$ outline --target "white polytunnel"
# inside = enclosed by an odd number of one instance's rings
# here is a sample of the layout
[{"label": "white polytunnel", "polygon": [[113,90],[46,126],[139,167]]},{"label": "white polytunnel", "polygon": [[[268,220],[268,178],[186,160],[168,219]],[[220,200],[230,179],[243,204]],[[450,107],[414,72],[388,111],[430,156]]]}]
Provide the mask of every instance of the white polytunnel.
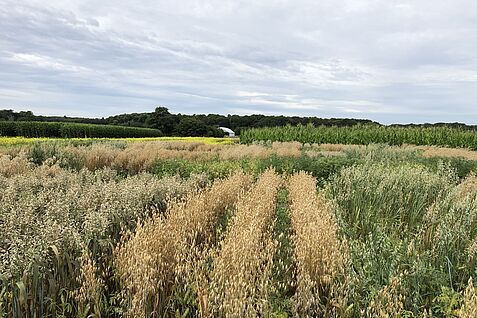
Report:
[{"label": "white polytunnel", "polygon": [[228,134],[228,137],[235,137],[235,132],[229,128],[225,127],[220,127],[218,128]]}]

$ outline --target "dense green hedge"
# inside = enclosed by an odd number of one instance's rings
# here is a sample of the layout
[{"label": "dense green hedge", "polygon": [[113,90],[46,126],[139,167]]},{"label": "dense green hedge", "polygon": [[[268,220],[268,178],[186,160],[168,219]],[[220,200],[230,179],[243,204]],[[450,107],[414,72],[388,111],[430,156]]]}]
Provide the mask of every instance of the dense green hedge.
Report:
[{"label": "dense green hedge", "polygon": [[162,135],[160,131],[155,129],[132,127],[109,125],[85,124],[77,123],[55,122],[41,122],[19,121],[0,121],[0,136],[44,137],[71,138],[111,138],[158,137]]},{"label": "dense green hedge", "polygon": [[282,127],[260,128],[249,129],[242,132],[240,139],[241,143],[249,144],[255,141],[298,141],[304,143],[312,143],[361,144],[365,145],[375,143],[382,143],[392,145],[412,144],[417,145],[431,145],[452,147],[469,148],[477,151],[477,132],[457,128],[439,127],[426,128],[418,127],[407,128],[372,125],[358,125],[350,127],[327,127],[323,126],[315,127],[312,125],[303,126],[299,125],[294,127],[290,126]]}]

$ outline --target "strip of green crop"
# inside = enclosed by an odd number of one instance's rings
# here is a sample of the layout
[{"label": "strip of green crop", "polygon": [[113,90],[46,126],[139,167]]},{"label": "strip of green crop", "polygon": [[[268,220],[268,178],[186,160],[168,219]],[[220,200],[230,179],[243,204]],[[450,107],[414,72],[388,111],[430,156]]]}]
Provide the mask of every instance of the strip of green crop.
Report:
[{"label": "strip of green crop", "polygon": [[147,137],[158,137],[162,135],[160,131],[155,129],[145,128],[110,125],[83,124],[79,123],[47,122],[10,121],[9,121],[0,121],[0,136],[13,137],[17,136],[28,137],[45,137],[68,138],[124,138]]},{"label": "strip of green crop", "polygon": [[288,203],[288,191],[285,189],[281,189],[278,194],[276,213],[276,220],[274,226],[273,237],[277,244],[277,249],[274,257],[273,272],[273,277],[274,291],[270,298],[270,306],[273,312],[272,317],[293,317],[293,304],[291,301],[294,291],[293,277],[294,269],[292,236],[292,230],[290,216],[290,209]]},{"label": "strip of green crop", "polygon": [[320,144],[324,143],[345,144],[361,144],[366,145],[374,143],[382,143],[392,145],[412,144],[417,145],[432,145],[459,148],[469,148],[477,151],[477,132],[457,128],[439,127],[424,128],[422,127],[391,127],[372,125],[359,125],[348,127],[329,127],[323,126],[315,127],[312,125],[299,125],[295,126],[260,128],[254,128],[246,130],[241,133],[240,139],[241,143],[249,144],[258,141],[298,141],[304,143],[315,143]]}]

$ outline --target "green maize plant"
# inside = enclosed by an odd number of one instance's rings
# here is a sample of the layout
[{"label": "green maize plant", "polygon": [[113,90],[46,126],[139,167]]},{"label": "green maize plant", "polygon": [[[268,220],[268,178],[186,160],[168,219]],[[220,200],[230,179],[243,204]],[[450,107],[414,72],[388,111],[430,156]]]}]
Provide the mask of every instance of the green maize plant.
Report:
[{"label": "green maize plant", "polygon": [[10,122],[0,121],[0,136],[4,136],[8,137],[19,136],[36,138],[41,137],[72,138],[127,138],[150,137],[159,137],[163,134],[159,130],[147,128],[130,127],[111,125],[104,125],[73,123],[51,122],[36,122],[20,121]]},{"label": "green maize plant", "polygon": [[314,143],[321,144],[325,143],[338,144],[357,144],[366,145],[374,143],[382,143],[392,145],[414,144],[415,145],[431,145],[460,148],[469,148],[473,150],[477,150],[477,133],[473,131],[455,128],[441,127],[433,127],[429,128],[419,127],[391,127],[372,125],[358,125],[347,127],[332,127],[322,126],[316,127],[310,124],[305,126],[304,125],[279,127],[259,128],[254,128],[246,130],[241,133],[240,139],[241,143],[248,144],[258,141],[297,141],[303,143]]}]

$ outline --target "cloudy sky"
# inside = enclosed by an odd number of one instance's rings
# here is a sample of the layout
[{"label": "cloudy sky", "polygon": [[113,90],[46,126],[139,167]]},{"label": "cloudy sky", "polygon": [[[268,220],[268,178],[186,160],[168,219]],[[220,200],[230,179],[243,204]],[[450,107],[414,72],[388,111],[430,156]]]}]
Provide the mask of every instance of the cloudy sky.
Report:
[{"label": "cloudy sky", "polygon": [[153,111],[156,106],[167,106],[173,113],[274,114],[366,118],[388,123],[455,121],[477,124],[477,2],[472,0],[289,0],[156,0],[131,1],[95,0],[0,0],[0,108],[31,110],[36,114],[99,117],[120,113]]}]

